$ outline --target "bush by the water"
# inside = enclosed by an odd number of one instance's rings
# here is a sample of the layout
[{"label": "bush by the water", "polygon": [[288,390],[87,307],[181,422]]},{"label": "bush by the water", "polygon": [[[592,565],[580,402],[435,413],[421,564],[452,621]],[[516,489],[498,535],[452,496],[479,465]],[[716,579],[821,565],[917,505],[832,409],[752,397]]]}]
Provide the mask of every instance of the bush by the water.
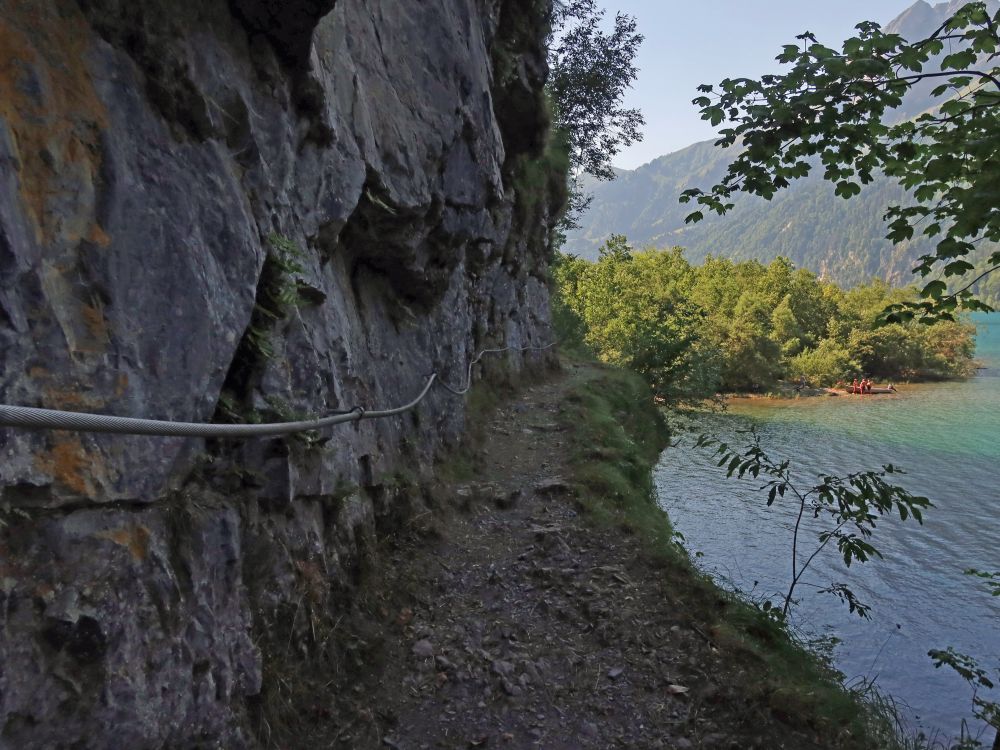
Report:
[{"label": "bush by the water", "polygon": [[932,326],[915,323],[883,325],[881,317],[887,305],[918,298],[915,288],[893,288],[878,280],[847,291],[780,257],[766,266],[757,261],[738,262],[710,257],[697,267],[686,260],[681,249],[632,251],[624,237],[614,234],[603,247],[597,262],[560,254],[555,264],[557,327],[565,342],[588,345],[602,360],[642,373],[661,397],[677,400],[705,398],[719,391],[767,390],[779,379],[804,378],[812,385],[827,385],[865,375],[879,379],[906,380],[949,379],[971,374],[975,327],[965,322],[942,322]]}]

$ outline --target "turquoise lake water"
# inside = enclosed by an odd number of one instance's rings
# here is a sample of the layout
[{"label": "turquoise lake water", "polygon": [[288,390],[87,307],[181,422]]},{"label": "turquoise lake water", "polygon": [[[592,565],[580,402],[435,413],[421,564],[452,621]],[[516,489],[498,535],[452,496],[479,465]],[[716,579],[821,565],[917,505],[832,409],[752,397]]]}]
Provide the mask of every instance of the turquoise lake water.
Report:
[{"label": "turquoise lake water", "polygon": [[[891,463],[907,470],[899,483],[936,504],[925,513],[923,526],[894,519],[879,524],[872,541],[886,558],[846,568],[834,549],[818,556],[807,579],[822,587],[832,582],[847,582],[863,602],[872,605],[872,621],[860,620],[835,598],[804,587],[792,622],[808,634],[840,638],[833,660],[849,681],[868,678],[899,701],[910,726],[955,737],[963,721],[977,731],[983,728],[972,720],[971,693],[965,683],[947,668],[935,669],[926,651],[950,646],[978,658],[983,667],[1000,668],[1000,597],[991,597],[981,580],[962,574],[967,567],[1000,571],[1000,314],[974,316],[977,327],[977,357],[986,368],[966,382],[899,386],[900,395],[817,397],[786,401],[744,400],[733,402],[725,413],[699,416],[688,428],[691,434],[709,433],[732,444],[742,444],[738,431],[755,424],[772,456],[787,458],[806,482],[819,472],[847,473]],[[662,455],[655,474],[660,501],[703,567],[752,596],[778,599],[789,579],[793,506],[767,508],[754,480],[727,479],[706,451],[693,449],[690,434]]]}]

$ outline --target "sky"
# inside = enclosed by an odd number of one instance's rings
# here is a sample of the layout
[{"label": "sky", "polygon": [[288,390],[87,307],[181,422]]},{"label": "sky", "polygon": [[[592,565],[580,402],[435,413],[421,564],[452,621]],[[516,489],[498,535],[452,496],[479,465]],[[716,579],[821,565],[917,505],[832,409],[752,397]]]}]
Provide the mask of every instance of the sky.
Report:
[{"label": "sky", "polygon": [[617,10],[634,16],[645,39],[638,56],[639,77],[626,98],[626,106],[641,108],[646,121],[643,141],[622,151],[614,160],[615,165],[629,170],[664,154],[713,137],[714,132],[690,102],[698,94],[696,87],[703,83],[715,84],[727,77],[755,77],[781,69],[774,60],[784,43],[795,43],[795,36],[809,30],[822,42],[833,47],[854,34],[854,24],[866,19],[886,24],[915,2],[910,0],[600,0],[612,18]]}]

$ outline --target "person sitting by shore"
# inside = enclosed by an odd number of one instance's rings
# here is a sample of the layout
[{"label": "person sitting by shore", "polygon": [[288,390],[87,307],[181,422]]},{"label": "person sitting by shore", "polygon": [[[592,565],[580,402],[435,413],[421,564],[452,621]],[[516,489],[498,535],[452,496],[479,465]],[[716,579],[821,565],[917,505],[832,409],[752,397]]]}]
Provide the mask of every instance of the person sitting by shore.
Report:
[{"label": "person sitting by shore", "polygon": [[850,392],[853,394],[861,393],[859,386],[858,379],[854,377],[851,387]]}]

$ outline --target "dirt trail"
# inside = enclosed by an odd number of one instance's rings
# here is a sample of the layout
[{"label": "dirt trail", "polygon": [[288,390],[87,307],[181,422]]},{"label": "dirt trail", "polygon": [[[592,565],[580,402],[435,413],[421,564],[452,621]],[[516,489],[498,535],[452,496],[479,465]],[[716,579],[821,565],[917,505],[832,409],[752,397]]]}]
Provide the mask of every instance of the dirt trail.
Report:
[{"label": "dirt trail", "polygon": [[364,656],[363,681],[350,689],[349,701],[358,718],[338,731],[335,746],[415,748],[810,748],[815,742],[777,721],[769,709],[743,699],[738,683],[755,677],[724,664],[709,635],[688,614],[627,529],[595,530],[572,495],[566,425],[560,422],[559,406],[570,378],[561,376],[525,390],[493,414],[477,462],[478,480],[453,488],[460,510],[443,514],[435,535],[406,541],[381,562],[389,576],[377,605],[382,622],[369,639],[379,643]]}]

